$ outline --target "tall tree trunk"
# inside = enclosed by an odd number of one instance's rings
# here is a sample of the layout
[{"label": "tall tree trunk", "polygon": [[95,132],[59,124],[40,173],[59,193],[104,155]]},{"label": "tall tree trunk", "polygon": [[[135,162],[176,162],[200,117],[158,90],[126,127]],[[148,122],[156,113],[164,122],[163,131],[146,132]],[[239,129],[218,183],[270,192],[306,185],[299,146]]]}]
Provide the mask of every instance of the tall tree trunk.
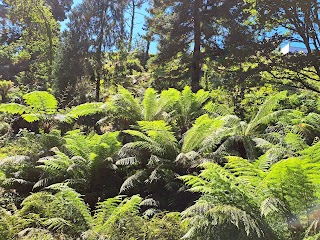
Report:
[{"label": "tall tree trunk", "polygon": [[193,92],[197,92],[200,88],[200,77],[201,73],[200,62],[201,55],[200,51],[201,39],[201,28],[200,13],[201,1],[203,0],[195,0],[194,5],[193,18],[194,16],[194,47],[192,63],[192,72],[191,87]]},{"label": "tall tree trunk", "polygon": [[[49,84],[52,84],[52,77],[54,56],[53,43],[52,30],[50,24],[47,19],[44,13],[41,8],[42,7],[38,7],[40,13],[44,22],[48,39],[49,45],[48,58],[49,62],[48,71],[48,78]],[[46,87],[47,89],[47,85],[46,83]]]},{"label": "tall tree trunk", "polygon": [[99,18],[100,17],[99,21],[100,26],[100,30],[98,38],[98,46],[96,54],[97,67],[96,76],[96,94],[95,99],[98,103],[100,100],[100,85],[101,79],[102,61],[102,51],[104,34],[105,20],[105,13],[104,15],[105,7],[104,2],[102,1]]},{"label": "tall tree trunk", "polygon": [[134,27],[135,11],[136,6],[135,1],[136,0],[131,0],[132,4],[132,14],[131,19],[130,30],[129,41],[128,48],[128,52],[130,52],[132,47],[133,33]]},{"label": "tall tree trunk", "polygon": [[147,43],[144,55],[143,61],[142,63],[143,67],[146,67],[147,62],[149,58],[149,53],[151,41],[151,38],[148,38],[147,41]]}]

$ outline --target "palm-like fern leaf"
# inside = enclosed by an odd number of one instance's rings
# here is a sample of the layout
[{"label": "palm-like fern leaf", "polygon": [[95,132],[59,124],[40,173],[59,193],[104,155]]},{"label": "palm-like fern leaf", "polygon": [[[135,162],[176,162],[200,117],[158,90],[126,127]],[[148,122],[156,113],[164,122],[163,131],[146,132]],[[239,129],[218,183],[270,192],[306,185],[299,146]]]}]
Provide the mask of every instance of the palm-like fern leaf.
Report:
[{"label": "palm-like fern leaf", "polygon": [[69,187],[65,184],[57,183],[59,184],[54,184],[46,188],[48,189],[58,191],[55,195],[55,197],[59,199],[63,199],[64,202],[71,205],[73,208],[81,214],[85,220],[88,226],[92,226],[93,219],[89,208],[86,204],[81,197],[82,196],[73,189]]},{"label": "palm-like fern leaf", "polygon": [[109,104],[109,108],[110,110],[115,112],[120,116],[125,119],[130,119],[136,121],[141,120],[142,118],[142,110],[139,101],[133,96],[131,92],[120,86],[118,86],[118,94],[114,95]]},{"label": "palm-like fern leaf", "polygon": [[72,108],[71,109],[65,116],[63,120],[70,123],[71,119],[75,120],[81,117],[93,115],[104,112],[105,105],[102,103],[96,102],[92,102],[90,103],[86,103],[78,105]]},{"label": "palm-like fern leaf", "polygon": [[166,124],[165,122],[160,120],[161,121],[139,121],[138,124],[141,131],[133,130],[125,130],[124,132],[138,138],[138,141],[132,142],[124,145],[120,151],[120,155],[126,155],[123,153],[130,149],[134,149],[134,148],[147,150],[152,154],[162,156],[165,154],[171,154],[177,152],[177,141],[174,135],[171,131],[171,127]]},{"label": "palm-like fern leaf", "polygon": [[135,195],[130,198],[127,198],[122,201],[118,206],[118,207],[113,210],[113,211],[104,223],[103,225],[98,227],[98,231],[103,231],[106,227],[107,226],[112,226],[117,220],[130,214],[137,214],[140,207],[140,204],[142,200],[141,196]]},{"label": "palm-like fern leaf", "polygon": [[145,91],[143,102],[142,100],[143,112],[144,117],[143,119],[147,121],[154,120],[154,118],[156,114],[157,98],[157,94],[155,90],[151,88],[149,88]]},{"label": "palm-like fern leaf", "polygon": [[[202,115],[201,117],[197,118],[193,126],[185,135],[183,141],[182,152],[189,152],[194,150],[198,150],[199,148],[204,147],[203,144],[207,146],[209,146],[208,145],[210,141],[211,146],[218,143],[220,139],[216,136],[215,140],[212,133],[218,131],[218,129],[222,130],[221,129],[224,123],[223,119],[220,118],[212,119],[209,118],[208,115]],[[211,136],[210,140],[208,140],[209,135],[210,136]]]},{"label": "palm-like fern leaf", "polygon": [[20,114],[27,113],[31,110],[28,107],[20,104],[14,103],[8,103],[6,104],[0,104],[0,112],[5,112],[11,114]]},{"label": "palm-like fern leaf", "polygon": [[119,191],[121,193],[123,193],[132,188],[142,181],[144,180],[146,173],[144,170],[140,170],[134,173],[134,174],[130,176],[123,182],[121,187]]},{"label": "palm-like fern leaf", "polygon": [[57,101],[53,95],[47,92],[43,91],[36,91],[24,95],[23,97],[25,102],[34,110],[37,112],[43,112],[47,114],[52,114],[56,113],[58,104]]}]

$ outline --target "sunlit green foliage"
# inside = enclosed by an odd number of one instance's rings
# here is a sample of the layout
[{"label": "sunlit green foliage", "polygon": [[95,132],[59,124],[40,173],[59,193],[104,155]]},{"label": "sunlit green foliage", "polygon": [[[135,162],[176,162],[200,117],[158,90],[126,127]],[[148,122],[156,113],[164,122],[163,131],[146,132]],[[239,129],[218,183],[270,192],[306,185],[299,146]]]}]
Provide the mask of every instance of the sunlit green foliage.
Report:
[{"label": "sunlit green foliage", "polygon": [[[320,70],[319,1],[306,0],[254,1],[152,0],[83,1],[72,6],[72,0],[2,0],[0,7],[0,239],[129,240],[176,240],[180,239],[211,240],[301,240],[320,239],[320,113],[319,82]],[[288,41],[306,45],[305,51],[284,53],[279,50]],[[139,16],[146,15],[144,24],[140,24]],[[135,31],[143,25],[143,32]],[[56,21],[66,19],[61,25]]]}]

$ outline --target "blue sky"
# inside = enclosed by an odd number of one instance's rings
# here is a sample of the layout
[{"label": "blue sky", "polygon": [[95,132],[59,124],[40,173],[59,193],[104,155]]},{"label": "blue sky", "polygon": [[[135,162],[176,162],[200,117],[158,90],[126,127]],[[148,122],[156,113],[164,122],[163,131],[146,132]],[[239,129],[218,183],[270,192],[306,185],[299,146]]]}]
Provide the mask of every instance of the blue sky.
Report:
[{"label": "blue sky", "polygon": [[[142,35],[146,32],[143,30],[144,20],[145,22],[144,18],[148,13],[146,12],[146,8],[149,6],[146,4],[144,4],[141,9],[139,9],[136,13],[135,18],[134,35],[134,39],[138,38],[139,34]],[[150,53],[156,53],[157,51],[156,43],[154,41],[150,46]],[[68,20],[63,21],[65,22],[61,22],[61,28],[62,30],[66,28],[66,24]],[[74,2],[72,7],[73,7],[82,2],[82,0],[73,0],[73,2]],[[128,18],[132,17],[128,15]],[[129,25],[128,27],[128,32],[129,30]]]}]

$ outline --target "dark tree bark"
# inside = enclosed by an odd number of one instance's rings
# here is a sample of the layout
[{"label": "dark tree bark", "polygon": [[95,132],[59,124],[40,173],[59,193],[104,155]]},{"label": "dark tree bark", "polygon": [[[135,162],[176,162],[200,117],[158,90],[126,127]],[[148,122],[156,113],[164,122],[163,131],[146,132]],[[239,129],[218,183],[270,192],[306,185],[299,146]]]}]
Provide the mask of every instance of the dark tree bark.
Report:
[{"label": "dark tree bark", "polygon": [[132,6],[132,13],[131,17],[130,30],[129,41],[128,48],[128,52],[130,52],[132,47],[133,33],[134,27],[135,11],[136,7],[135,0],[131,0]]},{"label": "dark tree bark", "polygon": [[200,14],[201,0],[195,0],[193,13],[194,15],[194,47],[192,63],[192,74],[191,87],[193,92],[197,92],[200,88],[200,77],[201,73],[200,58],[201,38],[201,25]]}]

